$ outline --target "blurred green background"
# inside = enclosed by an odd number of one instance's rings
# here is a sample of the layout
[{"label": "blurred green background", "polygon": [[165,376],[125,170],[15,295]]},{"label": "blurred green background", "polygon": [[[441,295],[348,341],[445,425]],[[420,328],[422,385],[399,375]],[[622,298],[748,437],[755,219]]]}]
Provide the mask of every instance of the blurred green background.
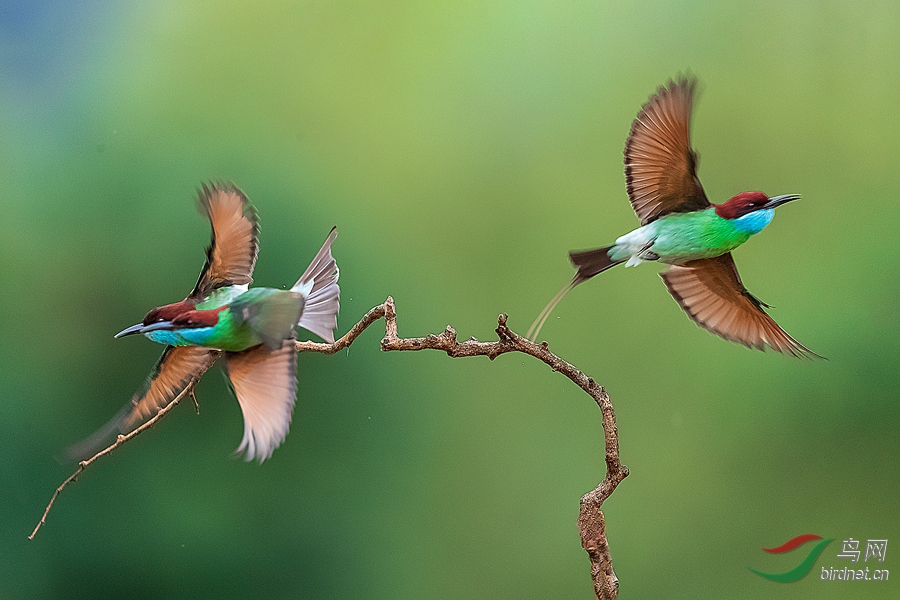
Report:
[{"label": "blurred green background", "polygon": [[[596,405],[569,381],[527,356],[453,360],[439,353],[379,353],[380,323],[339,356],[300,355],[300,390],[290,436],[262,467],[230,458],[243,432],[241,415],[216,368],[199,385],[200,415],[184,403],[154,429],[98,463],[62,495],[36,540],[25,540],[54,489],[73,469],[53,456],[109,419],[140,385],[162,349],[146,340],[111,338],[154,306],[184,297],[202,265],[209,225],[194,211],[195,188],[208,179],[232,179],[254,200],[262,222],[258,285],[292,284],[335,223],[343,293],[341,333],[389,294],[396,298],[401,336],[422,336],[453,324],[460,336],[491,340],[500,311],[520,333],[571,275],[565,252],[605,244],[637,225],[625,193],[621,153],[632,118],[657,86],[688,68],[702,79],[693,132],[706,191],[715,202],[747,189],[802,194],[804,200],[780,209],[773,225],[735,253],[744,281],[788,331],[829,361],[800,361],[727,343],[694,326],[667,294],[652,265],[612,271],[566,297],[542,332],[553,350],[607,386],[618,414],[622,460],[633,472],[603,507],[622,598],[896,598],[900,592],[899,317],[897,164],[900,159],[900,5],[893,2],[377,2],[70,2],[13,0],[0,4],[0,265],[5,301],[0,320],[0,598],[592,598],[588,564],[575,528],[579,498],[603,477],[601,423]],[[895,581],[849,583],[819,581],[819,568],[853,566],[835,556],[845,538],[889,540],[885,563]],[[776,585],[745,570],[785,571],[798,563],[809,546],[782,557],[761,552],[803,532],[835,538],[805,580]]]}]

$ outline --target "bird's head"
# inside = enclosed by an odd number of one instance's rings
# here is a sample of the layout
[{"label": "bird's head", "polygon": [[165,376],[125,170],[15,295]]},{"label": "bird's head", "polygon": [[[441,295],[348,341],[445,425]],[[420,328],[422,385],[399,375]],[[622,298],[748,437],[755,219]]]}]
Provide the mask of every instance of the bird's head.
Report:
[{"label": "bird's head", "polygon": [[142,322],[127,328],[116,334],[115,338],[141,333],[148,331],[147,327],[162,324],[166,324],[170,323],[180,315],[190,311],[194,310],[194,303],[188,299],[183,301],[158,307],[150,311],[144,318]]},{"label": "bird's head", "polygon": [[183,300],[181,302],[170,304],[155,308],[146,315],[142,322],[143,325],[149,325],[164,321],[171,321],[181,315],[189,311],[194,310],[194,303],[189,300]]},{"label": "bird's head", "polygon": [[740,193],[721,204],[714,205],[716,214],[721,217],[727,219],[736,219],[760,210],[773,209],[783,204],[801,198],[796,194],[791,194],[769,197],[765,194],[757,191]]},{"label": "bird's head", "polygon": [[171,329],[187,329],[209,327],[215,326],[218,321],[218,315],[226,306],[211,310],[192,310],[184,313],[171,320]]}]

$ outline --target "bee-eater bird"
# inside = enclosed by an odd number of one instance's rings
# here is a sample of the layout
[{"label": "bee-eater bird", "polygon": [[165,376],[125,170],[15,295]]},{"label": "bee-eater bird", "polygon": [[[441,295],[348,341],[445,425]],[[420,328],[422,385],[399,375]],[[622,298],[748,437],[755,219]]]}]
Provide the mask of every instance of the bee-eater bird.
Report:
[{"label": "bee-eater bird", "polygon": [[226,372],[244,415],[244,436],[236,452],[244,452],[246,460],[265,460],[285,440],[292,416],[297,386],[296,327],[302,327],[333,343],[339,308],[338,268],[330,250],[338,232],[333,228],[316,257],[291,289],[249,288],[258,252],[258,221],[256,212],[244,194],[233,185],[213,183],[199,190],[199,209],[211,222],[212,234],[205,264],[194,289],[184,300],[152,309],[141,322],[116,334],[116,338],[139,333],[156,342],[167,345],[153,372],[127,405],[104,427],[68,451],[69,457],[81,459],[92,455],[116,434],[129,432],[147,420],[193,383],[224,353]]},{"label": "bee-eater bird", "polygon": [[690,122],[697,79],[685,77],[660,88],[642,108],[632,125],[625,149],[625,171],[628,196],[642,226],[620,237],[611,245],[592,250],[568,253],[577,271],[573,280],[556,295],[539,315],[526,336],[534,340],[554,307],[575,286],[620,263],[633,267],[644,261],[659,261],[671,266],[660,274],[671,295],[698,325],[728,340],[762,350],[766,347],[798,357],[816,355],[784,331],[763,309],[768,306],[750,293],[741,282],[731,252],[772,222],[775,207],[800,198],[793,194],[770,197],[758,191],[740,193],[721,204],[710,204],[696,173],[698,158],[690,143]]}]

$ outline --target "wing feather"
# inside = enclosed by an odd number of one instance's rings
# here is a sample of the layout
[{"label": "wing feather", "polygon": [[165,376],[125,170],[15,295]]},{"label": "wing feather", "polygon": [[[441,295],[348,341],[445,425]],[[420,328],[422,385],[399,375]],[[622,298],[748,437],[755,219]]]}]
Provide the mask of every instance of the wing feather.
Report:
[{"label": "wing feather", "polygon": [[70,459],[82,460],[90,457],[110,443],[117,434],[127,434],[155,415],[190,384],[197,381],[221,354],[218,350],[193,346],[177,347],[168,346],[144,385],[120,411],[105,425],[89,437],[69,448],[65,453]]},{"label": "wing feather", "polygon": [[227,352],[226,357],[228,374],[242,411],[244,419],[244,435],[237,452],[245,452],[246,461],[257,459],[261,462],[270,457],[273,452],[284,440],[288,432],[296,397],[297,383],[296,377],[297,355],[293,339],[288,339],[275,351],[263,344],[241,352]]},{"label": "wing feather", "polygon": [[763,350],[767,346],[777,351],[797,357],[818,356],[784,331],[764,310],[761,302],[750,294],[742,283],[731,254],[727,253],[718,257],[692,261],[679,265],[672,265],[661,276],[671,294],[690,317],[700,326],[728,340],[737,342],[749,347]]},{"label": "wing feather", "polygon": [[211,241],[206,253],[207,259],[196,285],[189,298],[199,301],[205,299],[217,288],[232,285],[250,284],[258,252],[258,218],[256,212],[245,195],[235,185],[223,183],[203,184],[198,194],[198,208],[209,219],[211,226]]},{"label": "wing feather", "polygon": [[710,204],[696,174],[698,158],[690,145],[690,121],[697,80],[693,78],[682,78],[659,89],[642,108],[632,126],[625,150],[626,180],[628,194],[634,209],[644,225],[670,212],[685,212],[707,208]]}]

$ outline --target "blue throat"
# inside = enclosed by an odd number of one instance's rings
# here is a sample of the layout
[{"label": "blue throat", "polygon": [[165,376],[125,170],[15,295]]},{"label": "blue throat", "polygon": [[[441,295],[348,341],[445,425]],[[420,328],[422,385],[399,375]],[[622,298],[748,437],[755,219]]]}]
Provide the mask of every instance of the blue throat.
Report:
[{"label": "blue throat", "polygon": [[178,335],[190,345],[204,345],[211,336],[215,328],[211,326],[209,327],[202,327],[186,329],[180,331]]},{"label": "blue throat", "polygon": [[752,234],[756,234],[768,225],[772,220],[774,216],[774,209],[761,209],[738,218],[734,220],[735,227],[742,231]]},{"label": "blue throat", "polygon": [[196,345],[199,346],[204,345],[214,331],[214,327],[201,327],[176,330],[156,330],[143,333],[147,338],[155,342],[162,344],[176,346]]},{"label": "blue throat", "polygon": [[186,345],[184,338],[180,335],[178,331],[172,330],[155,330],[144,333],[145,336],[152,341],[162,344],[174,346],[181,346]]}]

